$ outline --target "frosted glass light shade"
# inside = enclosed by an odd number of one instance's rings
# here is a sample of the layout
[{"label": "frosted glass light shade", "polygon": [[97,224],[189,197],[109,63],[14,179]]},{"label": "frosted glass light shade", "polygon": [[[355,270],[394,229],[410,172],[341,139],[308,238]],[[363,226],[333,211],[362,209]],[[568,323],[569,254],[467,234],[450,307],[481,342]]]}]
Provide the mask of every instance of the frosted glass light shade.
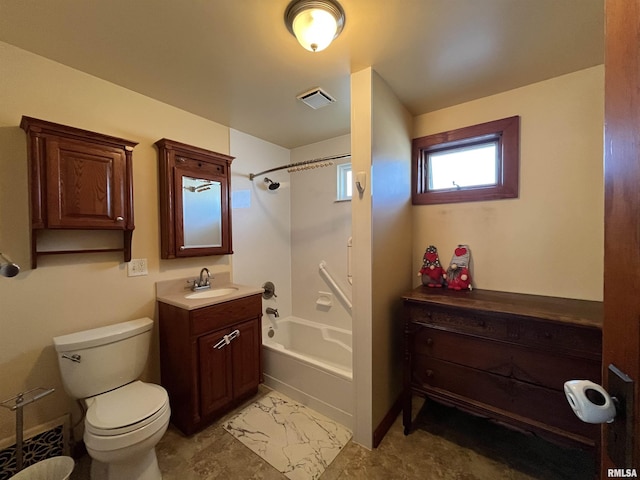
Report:
[{"label": "frosted glass light shade", "polygon": [[289,5],[285,13],[285,22],[289,30],[303,47],[309,51],[316,52],[323,50],[340,34],[344,25],[344,13],[340,5],[333,0],[294,0]]},{"label": "frosted glass light shade", "polygon": [[310,9],[302,12],[297,15],[293,22],[293,31],[300,44],[306,49],[314,52],[323,50],[331,43],[335,36],[337,29],[337,23],[335,18],[327,11],[320,9]]}]

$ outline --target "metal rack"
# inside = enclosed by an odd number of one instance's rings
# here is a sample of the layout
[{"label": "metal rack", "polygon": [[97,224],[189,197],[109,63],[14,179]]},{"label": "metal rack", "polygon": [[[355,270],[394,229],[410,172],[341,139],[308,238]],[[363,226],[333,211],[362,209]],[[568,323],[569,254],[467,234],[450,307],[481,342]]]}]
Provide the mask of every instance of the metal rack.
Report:
[{"label": "metal rack", "polygon": [[23,408],[28,405],[54,392],[55,388],[47,389],[40,387],[19,393],[16,396],[0,402],[0,406],[16,412],[16,473],[23,469]]}]

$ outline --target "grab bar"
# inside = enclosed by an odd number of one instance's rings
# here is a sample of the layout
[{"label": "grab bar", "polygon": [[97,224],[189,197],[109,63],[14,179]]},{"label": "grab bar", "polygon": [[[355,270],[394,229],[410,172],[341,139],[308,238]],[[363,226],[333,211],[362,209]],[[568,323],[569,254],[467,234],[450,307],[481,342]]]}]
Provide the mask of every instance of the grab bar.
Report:
[{"label": "grab bar", "polygon": [[352,239],[351,235],[348,239],[347,246],[347,278],[348,282],[352,285],[353,283],[353,279],[351,270],[352,262],[352,258],[351,254],[352,250]]},{"label": "grab bar", "polygon": [[326,268],[326,263],[324,260],[320,262],[319,267],[320,271],[325,277],[341,299],[347,306],[349,310],[352,310],[352,304],[350,300],[343,291],[333,278]]}]

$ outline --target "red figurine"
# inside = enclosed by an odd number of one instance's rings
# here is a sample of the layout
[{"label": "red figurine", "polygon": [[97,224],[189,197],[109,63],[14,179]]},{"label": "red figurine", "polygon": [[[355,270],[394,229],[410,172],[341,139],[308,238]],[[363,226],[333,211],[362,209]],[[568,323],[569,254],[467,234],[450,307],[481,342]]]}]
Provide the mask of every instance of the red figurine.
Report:
[{"label": "red figurine", "polygon": [[472,289],[471,282],[472,281],[470,271],[470,252],[467,245],[459,245],[455,250],[448,269],[446,273],[446,279],[448,288],[456,290]]},{"label": "red figurine", "polygon": [[445,269],[441,266],[436,246],[430,245],[426,250],[423,259],[423,265],[418,275],[421,276],[423,285],[430,287],[442,287],[445,282]]}]

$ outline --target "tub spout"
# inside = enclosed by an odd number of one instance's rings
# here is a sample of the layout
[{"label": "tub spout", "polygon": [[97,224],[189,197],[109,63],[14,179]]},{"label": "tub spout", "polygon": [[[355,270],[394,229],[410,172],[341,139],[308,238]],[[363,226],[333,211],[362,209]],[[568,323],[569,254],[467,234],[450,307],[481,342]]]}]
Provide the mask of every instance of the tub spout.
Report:
[{"label": "tub spout", "polygon": [[269,316],[269,314],[273,314],[275,318],[279,318],[279,313],[277,308],[267,307],[266,312]]}]

